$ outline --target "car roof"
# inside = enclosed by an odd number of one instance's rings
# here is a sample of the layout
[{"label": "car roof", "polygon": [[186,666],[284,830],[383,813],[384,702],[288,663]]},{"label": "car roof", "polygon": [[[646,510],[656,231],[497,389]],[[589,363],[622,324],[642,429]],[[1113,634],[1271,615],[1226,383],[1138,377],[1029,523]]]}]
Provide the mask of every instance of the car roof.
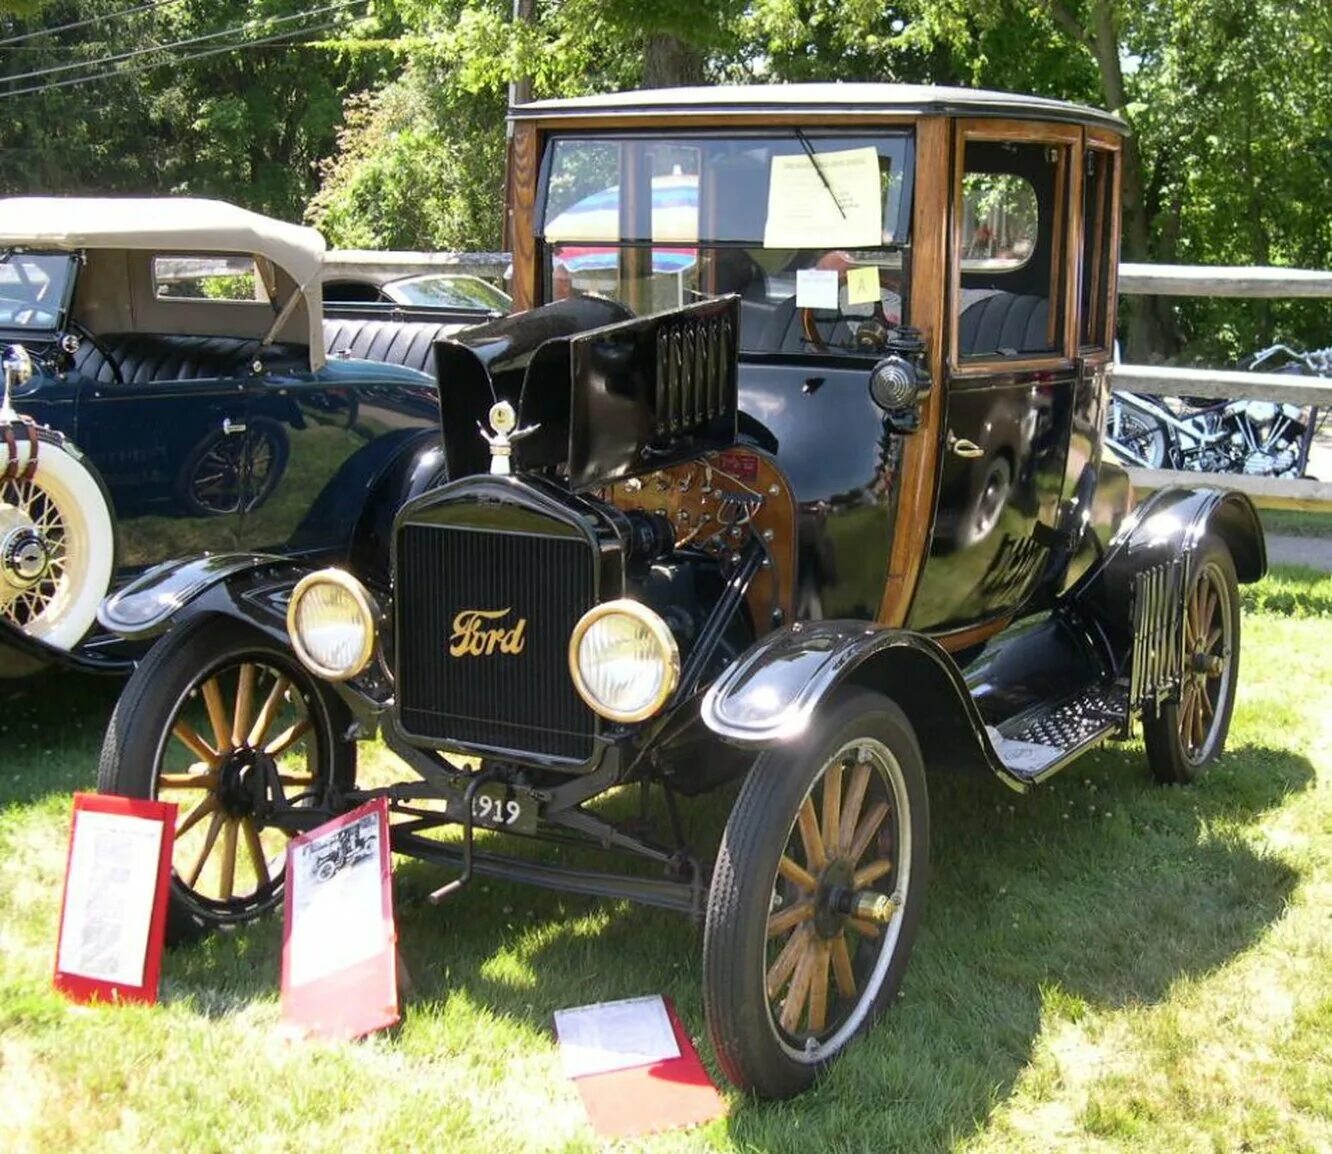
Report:
[{"label": "car roof", "polygon": [[1104,110],[1048,98],[989,90],[936,86],[875,83],[819,83],[710,86],[640,90],[564,99],[543,100],[510,107],[510,119],[621,117],[629,120],[670,115],[684,118],[736,114],[847,114],[996,116],[1069,122],[1126,132],[1126,123]]},{"label": "car roof", "polygon": [[317,283],[325,249],[324,239],[315,229],[279,221],[219,200],[183,197],[144,198],[20,197],[0,199],[0,248],[111,249],[169,252],[245,253],[267,257],[304,289]]}]

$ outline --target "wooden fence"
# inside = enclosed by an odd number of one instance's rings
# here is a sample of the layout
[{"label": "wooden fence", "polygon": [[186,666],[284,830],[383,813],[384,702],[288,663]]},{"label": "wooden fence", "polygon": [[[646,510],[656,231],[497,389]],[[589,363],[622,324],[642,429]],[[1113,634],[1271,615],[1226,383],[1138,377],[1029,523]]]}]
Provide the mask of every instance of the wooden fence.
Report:
[{"label": "wooden fence", "polygon": [[[1120,294],[1249,298],[1317,298],[1332,301],[1332,272],[1275,268],[1192,266],[1166,266],[1126,263],[1119,268]],[[1332,408],[1332,379],[1269,373],[1123,364],[1115,366],[1114,389],[1167,396],[1193,396],[1223,399],[1242,398]],[[413,252],[333,250],[326,255],[327,278],[350,275],[380,279],[431,271],[468,274],[501,281],[510,263],[509,253]],[[1130,468],[1135,487],[1148,490],[1173,482],[1205,483],[1247,493],[1261,507],[1311,510],[1332,508],[1332,478],[1315,481]],[[1332,309],[1330,305],[1329,340],[1332,344]]]}]

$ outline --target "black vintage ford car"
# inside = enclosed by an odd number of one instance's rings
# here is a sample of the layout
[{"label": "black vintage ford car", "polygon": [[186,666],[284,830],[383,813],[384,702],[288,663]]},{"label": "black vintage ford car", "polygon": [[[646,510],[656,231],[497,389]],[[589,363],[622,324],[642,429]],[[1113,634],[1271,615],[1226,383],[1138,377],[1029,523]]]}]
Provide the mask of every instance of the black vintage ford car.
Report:
[{"label": "black vintage ford car", "polygon": [[0,412],[0,679],[52,664],[94,671],[127,671],[136,650],[93,628],[98,604],[111,588],[162,560],[209,551],[256,550],[333,558],[344,556],[371,482],[387,483],[404,456],[438,445],[438,409],[427,353],[441,325],[321,318],[324,241],[318,233],[214,201],[190,199],[17,198],[0,200],[0,351],[7,350],[9,411]]},{"label": "black vintage ford car", "polygon": [[[103,605],[102,621],[129,637],[165,634],[127,686],[105,741],[101,788],[181,802],[172,899],[174,933],[243,921],[279,901],[282,838],[381,791],[392,799],[396,851],[460,867],[441,899],[479,873],[646,902],[704,916],[705,1007],[720,1065],[737,1084],[774,1097],[798,1091],[888,1007],[903,975],[924,904],[930,831],[925,772],[964,769],[1023,793],[1140,720],[1152,771],[1163,781],[1189,782],[1222,750],[1234,699],[1241,637],[1237,582],[1258,579],[1267,564],[1260,525],[1247,499],[1204,488],[1161,489],[1135,508],[1125,473],[1101,454],[1115,312],[1122,124],[1096,110],[989,92],[850,85],[641,92],[515,108],[509,213],[518,312],[437,346],[447,478],[398,508],[391,534],[365,539],[348,568],[320,569],[253,555],[186,563],[129,587]],[[688,842],[675,800],[743,778],[719,846]],[[371,790],[356,781],[356,740],[378,733],[416,775],[412,781]],[[629,783],[663,802],[658,834],[599,801]],[[567,845],[554,861],[476,827]],[[621,859],[594,869],[569,843]],[[460,842],[431,834],[458,823]]]}]

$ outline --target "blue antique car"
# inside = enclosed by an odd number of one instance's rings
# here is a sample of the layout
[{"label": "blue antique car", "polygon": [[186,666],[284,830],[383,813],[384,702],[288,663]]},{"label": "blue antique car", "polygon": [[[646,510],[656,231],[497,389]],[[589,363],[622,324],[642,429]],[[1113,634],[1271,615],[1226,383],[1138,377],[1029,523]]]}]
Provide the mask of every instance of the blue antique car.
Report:
[{"label": "blue antique car", "polygon": [[0,349],[5,349],[9,405],[0,419],[0,677],[21,675],[51,663],[88,669],[122,669],[138,651],[95,629],[95,612],[102,597],[124,579],[171,558],[204,553],[266,552],[299,557],[346,557],[354,532],[375,518],[380,485],[392,487],[395,505],[414,468],[439,468],[437,391],[428,360],[439,325],[346,320],[329,323],[327,354],[320,291],[324,243],[319,233],[214,201],[180,198],[159,200],[28,198],[0,200]]}]

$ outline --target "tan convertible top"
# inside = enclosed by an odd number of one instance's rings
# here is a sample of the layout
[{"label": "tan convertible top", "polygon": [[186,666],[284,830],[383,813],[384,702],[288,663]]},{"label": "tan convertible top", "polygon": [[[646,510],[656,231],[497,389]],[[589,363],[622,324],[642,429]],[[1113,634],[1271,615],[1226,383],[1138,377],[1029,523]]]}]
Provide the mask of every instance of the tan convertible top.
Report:
[{"label": "tan convertible top", "polygon": [[[120,280],[120,271],[102,273],[93,258],[102,251],[125,253],[127,270],[130,290],[130,314],[90,317],[95,331],[131,327],[140,329],[178,323],[191,330],[181,308],[192,303],[200,314],[207,312],[208,330],[239,330],[234,335],[257,335],[309,344],[312,368],[323,364],[320,279],[326,242],[315,229],[287,223],[220,201],[197,198],[119,198],[29,197],[0,199],[0,248],[50,249],[88,252],[90,280]],[[193,302],[154,300],[150,283],[133,270],[152,254],[246,254],[270,262],[280,273],[273,309],[264,321],[243,301],[238,308],[219,301]],[[111,312],[109,300],[92,302],[94,314]],[[305,309],[297,308],[292,290],[305,299]]]}]

